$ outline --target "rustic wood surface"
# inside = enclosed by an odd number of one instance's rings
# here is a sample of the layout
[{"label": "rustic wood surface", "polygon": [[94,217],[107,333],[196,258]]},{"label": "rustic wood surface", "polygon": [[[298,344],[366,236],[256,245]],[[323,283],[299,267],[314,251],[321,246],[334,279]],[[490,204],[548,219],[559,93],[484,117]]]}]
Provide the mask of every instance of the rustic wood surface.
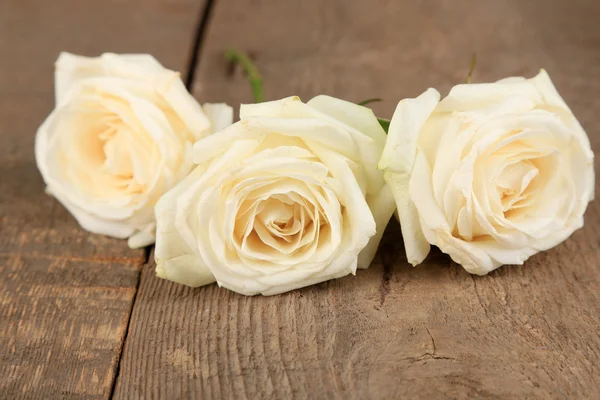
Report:
[{"label": "rustic wood surface", "polygon": [[[93,56],[105,51],[152,53],[167,66],[185,72],[194,59],[191,52],[205,2],[198,0],[109,0],[101,2],[26,0],[0,1],[0,392],[0,398],[282,398],[499,398],[600,398],[600,200],[589,205],[585,227],[560,246],[531,259],[524,267],[505,267],[485,277],[473,277],[435,250],[423,265],[413,269],[406,263],[397,223],[391,223],[373,267],[352,276],[274,297],[244,297],[212,285],[196,290],[157,279],[143,252],[127,250],[125,243],[85,233],[56,201],[41,194],[44,186],[34,164],[33,147],[34,131],[52,107],[52,64],[61,49]],[[443,92],[465,78],[473,51],[479,57],[474,81],[490,81],[510,75],[533,75],[544,66],[590,135],[593,149],[600,152],[600,42],[600,2],[581,0],[493,1],[330,0],[326,1],[211,0],[212,10],[196,64],[194,93],[201,101],[251,102],[250,91],[241,71],[229,69],[222,56],[224,48],[235,47],[250,51],[263,74],[268,99],[298,94],[305,100],[321,92],[356,101],[375,96],[386,100],[372,106],[380,116],[390,117],[398,99],[418,94],[431,85]]]},{"label": "rustic wood surface", "polygon": [[191,0],[168,1],[164,0],[89,1],[69,0],[1,0],[0,8],[0,399],[32,398],[46,399],[63,398],[109,398],[113,389],[119,360],[139,277],[139,271],[146,258],[143,250],[131,251],[125,242],[85,233],[59,203],[44,194],[44,185],[35,165],[33,150],[36,129],[53,107],[53,66],[60,50],[95,56],[107,51],[152,53],[167,66],[185,71],[193,45],[197,21],[203,2]]},{"label": "rustic wood surface", "polygon": [[[554,250],[535,256],[522,267],[505,267],[483,278],[469,275],[439,252],[433,252],[424,264],[414,269],[406,263],[396,222],[390,226],[378,258],[370,269],[349,277],[274,297],[244,297],[212,285],[199,289],[191,289],[155,278],[152,264],[144,267],[120,368],[116,393],[117,398],[374,398],[534,398],[539,399],[600,398],[600,206],[598,201],[589,205],[585,228]],[[600,151],[600,24],[600,2],[580,0],[494,1],[352,1],[344,0],[318,1],[217,0],[200,57],[194,89],[197,98],[236,103],[251,101],[250,91],[241,72],[229,70],[221,54],[229,45],[250,51],[263,74],[268,99],[298,94],[305,99],[322,92],[356,101],[376,96],[387,100],[373,107],[382,116],[390,116],[398,98],[417,95],[430,85],[446,92],[452,84],[464,81],[474,51],[479,59],[474,81],[490,81],[510,75],[533,75],[544,66],[590,135],[595,152]]]}]

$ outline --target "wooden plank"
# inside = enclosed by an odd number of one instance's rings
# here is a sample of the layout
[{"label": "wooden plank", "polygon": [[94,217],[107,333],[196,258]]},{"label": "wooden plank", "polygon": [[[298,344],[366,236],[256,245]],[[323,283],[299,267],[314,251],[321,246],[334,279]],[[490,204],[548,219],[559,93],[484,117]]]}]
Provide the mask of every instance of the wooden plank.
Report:
[{"label": "wooden plank", "polygon": [[85,2],[74,0],[10,0],[0,2],[0,161],[0,355],[0,398],[108,398],[111,392],[142,264],[146,258],[143,250],[129,250],[125,242],[84,232],[60,204],[44,193],[43,183],[35,164],[33,147],[36,129],[53,107],[53,64],[60,50],[94,56],[104,52],[148,52],[154,55],[167,66],[185,73],[193,44],[197,20],[204,2],[189,0],[140,0]]},{"label": "wooden plank", "polygon": [[[600,398],[598,379],[600,375],[600,269],[600,203],[596,201],[589,206],[585,227],[559,247],[534,257],[523,267],[505,267],[483,278],[470,276],[437,250],[417,269],[406,264],[397,223],[392,223],[372,268],[342,279],[274,297],[244,297],[212,285],[195,290],[155,278],[152,265],[144,267],[116,389],[117,398],[469,398]],[[445,91],[465,78],[473,51],[479,60],[474,80],[489,81],[512,75],[533,75],[544,66],[590,135],[594,151],[600,151],[600,124],[598,120],[600,79],[600,44],[600,3],[588,1],[472,1],[434,0],[423,2],[342,0],[289,2],[258,0],[218,0],[201,56],[194,93],[198,98],[235,103],[252,101],[247,84],[241,72],[229,74],[221,52],[231,45],[251,52],[264,76],[266,96],[271,99],[297,94],[306,99],[321,92],[356,101],[376,96],[387,100],[374,106],[379,115],[389,117],[399,98],[417,95],[430,85]]]}]

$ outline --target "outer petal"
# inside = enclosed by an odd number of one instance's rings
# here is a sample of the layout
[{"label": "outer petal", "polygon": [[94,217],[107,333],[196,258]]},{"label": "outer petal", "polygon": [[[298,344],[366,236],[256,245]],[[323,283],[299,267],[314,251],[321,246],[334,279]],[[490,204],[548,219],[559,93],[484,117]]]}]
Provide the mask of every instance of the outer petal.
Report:
[{"label": "outer petal", "polygon": [[412,175],[410,179],[410,184],[409,189],[410,197],[417,209],[421,220],[421,224],[431,230],[438,231],[449,231],[449,226],[445,216],[436,201],[434,195],[431,177],[431,170],[427,161],[423,153],[419,152],[416,159]]},{"label": "outer petal", "polygon": [[75,55],[67,52],[62,52],[55,63],[55,96],[56,104],[59,104],[70,87],[86,78],[102,76],[103,74],[100,58],[93,58]]},{"label": "outer petal", "polygon": [[223,154],[227,150],[229,145],[239,140],[245,140],[249,139],[261,141],[266,135],[258,129],[248,129],[247,124],[243,121],[239,121],[221,130],[218,135],[210,135],[196,142],[193,147],[193,163],[200,164],[206,163],[215,158]]},{"label": "outer petal", "polygon": [[583,184],[587,189],[583,195],[581,200],[585,202],[593,201],[595,194],[594,154],[591,149],[589,138],[582,127],[556,89],[546,71],[542,69],[538,75],[529,81],[539,90],[543,99],[544,103],[554,108],[553,112],[559,112],[560,116],[571,129],[579,145],[587,166],[583,180],[587,183]]},{"label": "outer petal", "polygon": [[396,205],[391,188],[387,185],[384,186],[379,194],[372,196],[367,196],[366,200],[375,220],[376,226],[376,232],[374,236],[370,238],[369,242],[365,248],[359,253],[358,260],[358,268],[365,269],[369,267],[376,253],[383,234],[388,223],[393,214],[396,209]]},{"label": "outer petal", "polygon": [[66,52],[62,52],[59,56],[55,64],[55,98],[57,104],[61,101],[66,93],[71,87],[85,79],[89,78],[110,76],[115,77],[127,78],[138,80],[149,74],[158,74],[167,71],[155,58],[147,54],[132,54],[118,55],[110,53],[106,53],[99,57],[88,57],[76,55]]},{"label": "outer petal", "polygon": [[[382,174],[375,169],[384,147],[387,138],[385,132],[371,109],[359,105],[335,98],[329,96],[321,95],[310,100],[307,105],[324,114],[352,128],[349,132],[358,138],[354,139],[360,143],[359,150],[361,157],[361,165],[367,178],[367,193],[373,195],[378,194],[384,183]],[[367,136],[372,139],[372,143],[365,143],[361,136]]]},{"label": "outer petal", "polygon": [[128,246],[133,249],[145,247],[154,244],[156,239],[155,231],[156,229],[156,223],[151,223],[143,230],[138,231],[129,237],[128,242]]},{"label": "outer petal", "polygon": [[461,265],[468,273],[479,275],[484,275],[500,267],[501,263],[493,259],[484,251],[472,243],[458,239],[452,236],[446,231],[441,230],[436,232],[424,228],[425,235],[430,242],[438,246],[441,251],[449,255],[453,261]]},{"label": "outer petal", "polygon": [[388,135],[388,139],[379,163],[379,168],[385,171],[384,178],[391,189],[397,206],[408,261],[414,265],[421,263],[427,255],[430,247],[421,230],[418,213],[413,201],[420,201],[420,199],[411,198],[409,191],[409,181],[417,151],[417,143],[420,132],[438,103],[440,96],[436,89],[430,89],[415,99],[405,99],[399,103],[393,116]]},{"label": "outer petal", "polygon": [[75,218],[84,229],[90,232],[122,239],[127,238],[135,232],[136,228],[132,226],[126,221],[109,221],[97,217],[81,209],[69,202],[65,200],[61,193],[53,189],[53,195]]},{"label": "outer petal", "polygon": [[430,88],[418,97],[414,99],[405,99],[399,102],[392,118],[388,134],[388,138],[380,160],[378,168],[384,170],[391,170],[401,173],[410,173],[415,159],[418,139],[421,130],[439,102],[440,94],[434,89]]},{"label": "outer petal", "polygon": [[324,95],[319,95],[307,102],[307,105],[342,122],[347,125],[371,137],[382,149],[385,144],[386,140],[386,135],[373,112],[370,108],[358,105],[347,101]]},{"label": "outer petal", "polygon": [[173,110],[181,119],[191,131],[196,140],[200,139],[206,136],[210,133],[211,121],[204,112],[202,108],[192,95],[188,92],[180,78],[180,73],[167,70],[167,73],[162,74],[158,83],[157,81],[157,92],[169,103]]},{"label": "outer petal", "polygon": [[[368,193],[375,194],[379,192],[383,184],[382,175],[375,170],[382,148],[383,130],[370,110],[360,106],[326,96],[319,96],[305,104],[295,96],[277,101],[241,106],[240,113],[241,119],[254,129],[261,131],[267,130],[321,143],[333,149],[354,161],[363,168],[366,178],[366,189]],[[310,124],[318,125],[320,130],[327,126],[330,134],[316,133],[306,127]],[[278,126],[284,126],[283,131],[271,130]]]},{"label": "outer petal", "polygon": [[449,255],[456,262],[460,264],[469,272],[474,274],[483,275],[500,266],[501,264],[492,259],[486,252],[478,248],[475,244],[467,242],[452,236],[444,214],[435,201],[432,185],[430,169],[426,158],[422,153],[418,153],[415,163],[413,175],[410,181],[410,195],[418,211],[421,221],[422,232],[428,242],[438,246],[440,250]]},{"label": "outer petal", "polygon": [[538,103],[542,100],[540,94],[536,88],[527,81],[512,79],[504,82],[473,84],[461,84],[453,87],[447,97],[441,101],[436,111],[441,112],[457,112],[474,110],[490,106],[511,97],[524,97]]},{"label": "outer petal", "polygon": [[251,104],[242,104],[240,107],[240,119],[244,120],[251,117],[291,118],[299,118],[307,116],[309,114],[303,113],[304,105],[298,96],[291,96],[280,100]]},{"label": "outer petal", "polygon": [[384,177],[386,181],[393,193],[398,214],[401,225],[401,229],[408,262],[415,266],[423,262],[430,250],[430,246],[422,231],[418,211],[409,194],[409,182],[407,177],[393,172],[385,171]]},{"label": "outer petal", "polygon": [[233,108],[225,103],[205,103],[202,107],[206,115],[211,123],[211,129],[212,133],[218,132],[230,126],[233,122]]},{"label": "outer petal", "polygon": [[193,287],[200,287],[215,282],[214,276],[210,273],[209,269],[199,268],[199,257],[195,255],[186,254],[181,256],[168,259],[157,263],[156,272],[157,277]]},{"label": "outer petal", "polygon": [[177,209],[176,204],[178,199],[190,186],[194,182],[201,177],[205,171],[205,167],[199,166],[190,173],[190,175],[171,190],[162,196],[155,208],[157,225],[156,234],[155,260],[157,265],[156,272],[159,277],[194,287],[205,285],[215,281],[214,277],[195,250],[188,246],[177,229],[175,220]]}]

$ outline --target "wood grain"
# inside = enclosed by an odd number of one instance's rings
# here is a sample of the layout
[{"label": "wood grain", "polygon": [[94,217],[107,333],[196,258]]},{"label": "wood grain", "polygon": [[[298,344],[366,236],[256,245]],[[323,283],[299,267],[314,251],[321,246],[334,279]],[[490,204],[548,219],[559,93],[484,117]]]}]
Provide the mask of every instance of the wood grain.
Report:
[{"label": "wood grain", "polygon": [[139,0],[88,2],[73,0],[5,0],[0,3],[0,196],[0,398],[12,399],[21,398],[108,398],[111,392],[142,264],[146,258],[143,250],[130,250],[124,242],[86,233],[57,201],[44,194],[44,186],[35,164],[33,146],[36,129],[53,107],[53,67],[59,52],[65,51],[94,56],[104,52],[148,52],[154,55],[167,66],[185,72],[194,38],[197,19],[204,2],[189,0]]},{"label": "wood grain", "polygon": [[[195,290],[155,278],[152,265],[144,267],[117,383],[116,398],[308,398],[315,399],[466,398],[531,399],[599,398],[600,354],[600,208],[598,200],[587,209],[586,226],[557,248],[532,258],[524,267],[505,267],[483,278],[469,275],[438,251],[431,254],[423,265],[412,269],[405,260],[397,222],[389,225],[379,256],[368,271],[276,297],[244,297],[212,285]],[[585,0],[477,1],[432,0],[419,2],[407,1],[309,0],[305,1],[218,0],[200,58],[194,94],[199,98],[235,103],[252,101],[249,88],[240,70],[230,75],[221,53],[230,46],[250,51],[263,74],[267,98],[274,99],[298,93],[304,100],[322,92],[355,101],[376,96],[387,100],[374,106],[379,115],[389,117],[399,98],[418,95],[430,85],[444,91],[465,79],[473,51],[479,58],[474,80],[489,81],[512,75],[532,75],[544,66],[591,136],[594,151],[600,151],[600,97],[600,42],[600,3]]]}]

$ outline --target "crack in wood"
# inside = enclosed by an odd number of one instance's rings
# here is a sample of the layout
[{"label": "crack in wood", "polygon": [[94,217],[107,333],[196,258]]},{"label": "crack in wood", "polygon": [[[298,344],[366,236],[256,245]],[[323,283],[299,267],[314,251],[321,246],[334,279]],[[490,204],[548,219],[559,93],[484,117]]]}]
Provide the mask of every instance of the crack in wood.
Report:
[{"label": "crack in wood", "polygon": [[427,327],[425,328],[431,340],[432,344],[433,351],[433,355],[435,355],[436,351],[436,348],[435,341],[428,328]]},{"label": "crack in wood", "polygon": [[385,301],[386,297],[389,293],[391,291],[390,282],[393,272],[393,268],[392,264],[388,263],[383,263],[383,269],[382,280],[380,286],[380,302],[379,306],[382,307]]},{"label": "crack in wood", "polygon": [[[109,398],[111,399],[114,397],[116,388],[120,373],[121,363],[124,351],[123,352],[128,337],[132,320],[133,312],[137,296],[140,288],[141,280],[141,275],[142,271],[140,269],[136,286],[134,291],[128,316],[127,317],[127,323],[125,327],[123,339],[122,339],[120,348],[119,348],[117,360],[113,377],[109,393]],[[142,268],[146,267],[149,264],[144,264]],[[150,267],[154,267],[151,264]]]},{"label": "crack in wood", "polygon": [[187,67],[185,85],[188,90],[192,91],[193,86],[195,79],[196,70],[198,69],[199,60],[203,42],[210,17],[216,0],[206,0],[205,8],[201,8],[199,20],[195,34],[189,60]]},{"label": "crack in wood", "polygon": [[435,341],[432,335],[427,327],[425,327],[426,331],[428,334],[430,338],[432,347],[432,352],[426,352],[422,355],[418,357],[417,358],[416,360],[432,359],[441,360],[453,360],[455,359],[451,357],[439,356],[436,354],[436,350],[437,352]]},{"label": "crack in wood", "polygon": [[487,308],[483,302],[483,301],[477,289],[477,283],[476,279],[477,279],[474,275],[470,274],[469,275],[473,282],[474,286],[474,290],[479,304],[483,310],[484,311],[484,315],[489,319]]},{"label": "crack in wood", "polygon": [[392,241],[381,242],[380,249],[380,256],[383,268],[382,279],[380,285],[380,302],[379,307],[383,307],[387,296],[391,291],[391,279],[393,275],[394,264],[397,261],[400,250]]}]

